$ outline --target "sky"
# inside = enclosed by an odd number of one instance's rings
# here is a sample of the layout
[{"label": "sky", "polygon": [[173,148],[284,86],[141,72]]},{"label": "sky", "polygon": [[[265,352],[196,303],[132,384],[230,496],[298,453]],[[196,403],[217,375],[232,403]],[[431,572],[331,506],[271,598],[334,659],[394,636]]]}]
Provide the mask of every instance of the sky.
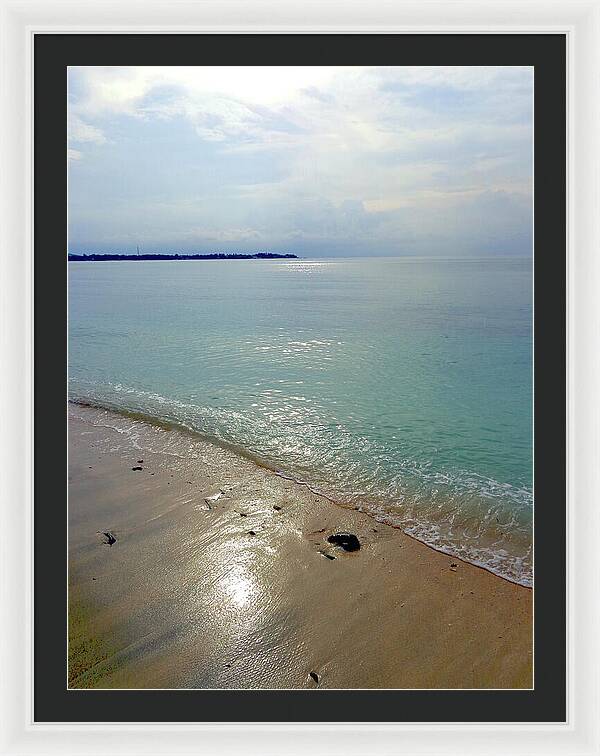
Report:
[{"label": "sky", "polygon": [[231,67],[70,67],[68,97],[69,252],[144,252],[282,252],[306,257],[419,255],[448,256],[532,255],[533,68],[522,67]]}]

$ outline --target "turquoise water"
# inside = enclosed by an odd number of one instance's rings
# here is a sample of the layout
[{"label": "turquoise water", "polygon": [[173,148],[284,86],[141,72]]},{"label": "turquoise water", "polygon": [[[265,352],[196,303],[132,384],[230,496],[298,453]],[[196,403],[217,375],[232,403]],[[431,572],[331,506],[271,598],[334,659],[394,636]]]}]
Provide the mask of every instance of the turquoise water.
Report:
[{"label": "turquoise water", "polygon": [[278,469],[351,506],[356,506],[436,547],[527,585],[532,580],[532,264],[530,259],[377,259],[69,263],[69,392],[72,399],[90,401],[106,407],[145,413],[236,445]]}]

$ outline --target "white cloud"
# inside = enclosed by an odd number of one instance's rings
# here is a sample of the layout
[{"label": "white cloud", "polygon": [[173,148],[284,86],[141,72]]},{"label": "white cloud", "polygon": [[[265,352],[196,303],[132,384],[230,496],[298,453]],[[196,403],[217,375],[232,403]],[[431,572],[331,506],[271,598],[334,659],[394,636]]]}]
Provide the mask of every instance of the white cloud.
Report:
[{"label": "white cloud", "polygon": [[225,96],[231,99],[250,102],[259,106],[269,106],[286,102],[304,89],[326,86],[341,73],[357,73],[367,70],[363,67],[266,67],[236,66],[214,67],[209,66],[187,67],[94,67],[70,67],[82,79],[84,92],[78,106],[90,115],[119,112],[133,114],[152,90],[174,88],[186,93],[187,98],[204,98],[208,96]]},{"label": "white cloud", "polygon": [[[280,238],[385,238],[392,242],[408,225],[417,237],[420,229],[406,218],[409,210],[419,217],[423,238],[439,232],[464,208],[464,219],[473,217],[470,208],[478,197],[515,196],[515,203],[503,204],[507,224],[513,216],[522,224],[518,203],[531,203],[532,69],[516,67],[229,67],[88,67],[71,69],[70,144],[88,143],[102,150],[104,164],[99,168],[107,186],[134,187],[127,207],[153,208],[150,189],[167,195],[184,185],[188,194],[176,195],[148,216],[155,224],[157,237],[228,241],[267,240],[277,232]],[[210,163],[212,182],[206,187],[180,180],[186,173],[163,125],[187,125],[214,158]],[[160,156],[161,174],[149,170],[153,180],[142,186],[135,178],[146,170],[140,160],[130,170],[127,155],[118,152],[121,138],[136,141],[143,132],[149,163]],[[242,175],[244,165],[271,174],[267,180],[234,180],[234,164]],[[178,181],[171,181],[165,165],[178,169]],[[493,213],[492,202],[482,203],[481,209]],[[192,168],[194,149],[190,148],[189,172]],[[159,137],[152,143],[153,124]]]},{"label": "white cloud", "polygon": [[98,144],[103,144],[107,141],[102,131],[98,128],[88,123],[86,123],[74,113],[70,113],[68,121],[68,138],[70,142],[75,143],[88,142]]}]

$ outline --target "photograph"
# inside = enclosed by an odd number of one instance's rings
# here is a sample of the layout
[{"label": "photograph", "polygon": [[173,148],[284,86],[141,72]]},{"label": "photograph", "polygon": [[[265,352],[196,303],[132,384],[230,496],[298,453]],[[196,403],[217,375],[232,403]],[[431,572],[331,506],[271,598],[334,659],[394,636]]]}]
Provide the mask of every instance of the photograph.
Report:
[{"label": "photograph", "polygon": [[[534,519],[540,495],[534,500],[534,65],[396,66],[103,66],[79,65],[67,67],[67,249],[43,250],[67,261],[67,404],[61,399],[68,436],[67,606],[68,690],[532,690],[534,670]],[[541,496],[546,524],[565,516]]]}]

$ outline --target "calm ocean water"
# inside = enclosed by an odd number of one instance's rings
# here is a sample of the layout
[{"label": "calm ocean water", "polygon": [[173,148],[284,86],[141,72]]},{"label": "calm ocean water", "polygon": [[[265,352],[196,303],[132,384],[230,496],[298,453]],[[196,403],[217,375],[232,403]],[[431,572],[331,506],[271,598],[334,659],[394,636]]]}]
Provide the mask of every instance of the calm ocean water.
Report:
[{"label": "calm ocean water", "polygon": [[532,578],[532,263],[530,259],[378,259],[261,261],[111,262],[69,264],[69,397],[117,409],[141,412],[228,442],[250,452],[290,477],[309,482],[314,488],[402,528],[427,543],[529,586]]}]

